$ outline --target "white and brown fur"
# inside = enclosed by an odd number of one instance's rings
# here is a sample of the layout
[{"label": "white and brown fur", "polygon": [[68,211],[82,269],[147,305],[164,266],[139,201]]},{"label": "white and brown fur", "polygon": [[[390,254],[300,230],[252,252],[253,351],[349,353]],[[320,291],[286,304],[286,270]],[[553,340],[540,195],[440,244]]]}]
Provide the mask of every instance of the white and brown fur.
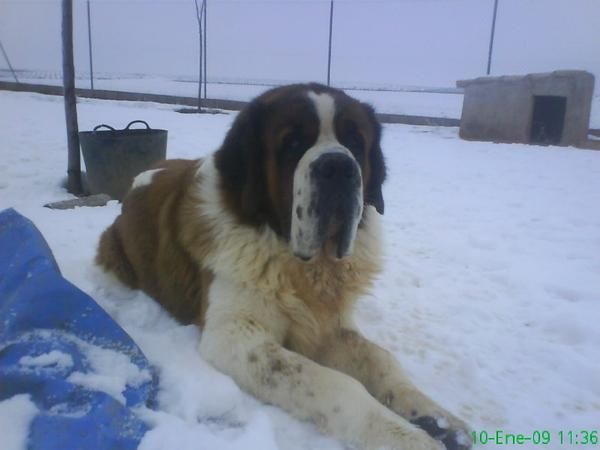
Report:
[{"label": "white and brown fur", "polygon": [[[123,204],[122,213],[102,235],[96,262],[127,285],[147,292],[183,323],[196,323],[203,330],[199,349],[204,358],[261,401],[281,407],[299,419],[312,421],[318,428],[357,448],[419,450],[471,448],[465,424],[417,390],[388,352],[363,337],[352,321],[355,300],[367,292],[380,267],[378,212],[383,213],[381,189],[386,172],[379,143],[380,127],[371,108],[334,89],[311,83],[273,89],[254,100],[237,117],[221,148],[203,160],[169,160],[137,178]],[[310,236],[315,230],[313,211],[309,219],[307,210],[318,193],[306,170],[327,150],[347,156],[359,169],[360,179],[349,191],[348,246],[337,246],[343,225],[332,219],[323,237]]]}]

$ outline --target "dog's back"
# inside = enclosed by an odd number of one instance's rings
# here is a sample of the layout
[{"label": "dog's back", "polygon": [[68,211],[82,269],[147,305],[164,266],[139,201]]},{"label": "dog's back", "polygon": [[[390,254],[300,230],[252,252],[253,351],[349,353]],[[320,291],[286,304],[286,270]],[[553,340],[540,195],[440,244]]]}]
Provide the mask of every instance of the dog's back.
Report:
[{"label": "dog's back", "polygon": [[213,274],[201,268],[180,243],[179,222],[186,215],[181,209],[183,196],[194,194],[189,192],[195,186],[194,182],[199,161],[178,159],[161,162],[152,169],[139,175],[123,202],[122,212],[111,226],[102,234],[99,244],[96,261],[103,269],[113,274],[123,283],[133,289],[141,289],[157,300],[182,323],[200,323],[206,306],[204,300]]}]

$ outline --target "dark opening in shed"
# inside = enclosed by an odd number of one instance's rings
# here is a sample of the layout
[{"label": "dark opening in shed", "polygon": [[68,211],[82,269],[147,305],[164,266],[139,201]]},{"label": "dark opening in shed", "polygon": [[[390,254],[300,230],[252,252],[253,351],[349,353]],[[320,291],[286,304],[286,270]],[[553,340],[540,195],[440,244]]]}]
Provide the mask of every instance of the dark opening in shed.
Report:
[{"label": "dark opening in shed", "polygon": [[565,120],[567,98],[562,96],[542,95],[536,95],[534,97],[530,136],[530,142],[535,144],[548,145],[556,145],[560,143],[562,139]]}]

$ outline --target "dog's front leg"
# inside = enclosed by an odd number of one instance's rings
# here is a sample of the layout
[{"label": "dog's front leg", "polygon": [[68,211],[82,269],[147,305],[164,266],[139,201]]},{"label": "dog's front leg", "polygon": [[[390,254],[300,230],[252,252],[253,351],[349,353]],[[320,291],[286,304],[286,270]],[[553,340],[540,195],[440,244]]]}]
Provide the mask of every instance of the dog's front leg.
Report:
[{"label": "dog's front leg", "polygon": [[440,450],[442,446],[424,432],[388,409],[373,398],[359,382],[340,372],[324,367],[297,353],[287,350],[280,345],[281,325],[287,321],[271,308],[270,303],[252,295],[248,289],[242,290],[217,279],[209,294],[211,300],[201,338],[200,349],[202,356],[216,368],[232,377],[239,386],[264,402],[279,406],[297,418],[313,422],[322,431],[332,435],[349,444],[365,450],[385,449],[396,450]]},{"label": "dog's front leg", "polygon": [[433,437],[442,441],[448,449],[471,449],[471,442],[467,425],[462,421],[436,403],[414,386],[390,353],[367,339],[353,328],[340,328],[324,341],[318,355],[315,359],[326,366],[339,370],[360,381],[373,396],[386,406],[406,419],[422,428]]}]

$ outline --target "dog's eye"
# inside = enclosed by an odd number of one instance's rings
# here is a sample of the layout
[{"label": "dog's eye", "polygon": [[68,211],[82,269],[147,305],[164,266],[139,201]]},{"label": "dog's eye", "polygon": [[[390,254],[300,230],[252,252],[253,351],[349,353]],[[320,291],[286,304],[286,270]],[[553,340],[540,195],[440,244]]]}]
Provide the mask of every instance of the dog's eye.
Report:
[{"label": "dog's eye", "polygon": [[303,149],[304,145],[304,137],[302,133],[298,130],[291,130],[284,135],[281,146],[282,151],[286,152],[295,153],[298,151]]},{"label": "dog's eye", "polygon": [[354,152],[358,153],[362,153],[364,145],[364,139],[358,127],[355,122],[351,121],[346,121],[343,125],[340,138],[340,142],[349,149]]},{"label": "dog's eye", "polygon": [[362,148],[364,142],[363,137],[355,122],[347,121],[344,125],[342,132],[341,140],[344,145],[349,148]]}]

